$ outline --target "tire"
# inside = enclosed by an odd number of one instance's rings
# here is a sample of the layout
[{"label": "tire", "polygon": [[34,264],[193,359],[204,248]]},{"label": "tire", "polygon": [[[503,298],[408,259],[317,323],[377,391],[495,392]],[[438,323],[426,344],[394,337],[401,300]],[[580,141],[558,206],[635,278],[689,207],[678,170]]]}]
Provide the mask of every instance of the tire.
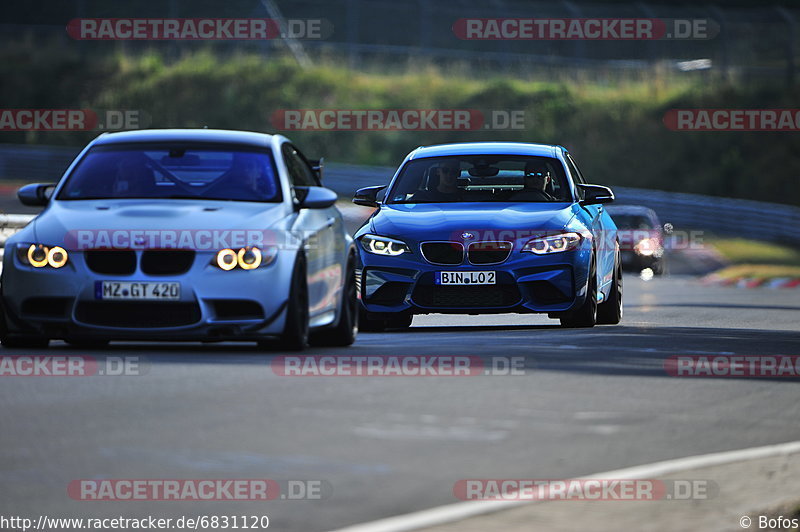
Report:
[{"label": "tire", "polygon": [[335,327],[316,332],[310,336],[310,345],[323,347],[328,346],[338,347],[349,346],[355,341],[359,328],[359,312],[360,302],[357,297],[355,273],[355,257],[351,255],[347,262],[345,278],[339,309],[338,323]]},{"label": "tire", "polygon": [[3,347],[10,348],[36,348],[43,349],[49,347],[49,339],[35,336],[25,335],[5,335],[0,338],[0,343]]},{"label": "tire", "polygon": [[608,299],[597,307],[597,324],[606,324],[613,325],[617,324],[621,321],[623,314],[623,287],[622,268],[618,251],[615,257],[615,269],[614,278]]},{"label": "tire", "polygon": [[663,258],[656,261],[654,261],[651,267],[653,274],[659,276],[663,275],[665,270],[664,265],[664,260]]},{"label": "tire", "polygon": [[100,339],[90,338],[70,338],[65,340],[71,347],[85,349],[95,349],[102,348],[108,346],[110,341],[106,339],[98,338]]},{"label": "tire", "polygon": [[397,315],[388,317],[384,315],[380,318],[375,318],[373,314],[361,308],[359,328],[361,332],[384,332],[389,329],[398,330],[407,329],[411,324],[414,316],[408,312],[397,313]]},{"label": "tire", "polygon": [[410,313],[403,313],[396,316],[391,317],[386,320],[386,329],[401,330],[409,328],[413,320],[413,315]]},{"label": "tire", "polygon": [[362,332],[382,332],[386,330],[386,320],[373,318],[371,313],[365,310],[363,306],[359,303],[359,330]]},{"label": "tire", "polygon": [[280,348],[293,351],[301,351],[307,347],[309,338],[309,300],[305,258],[304,254],[299,254],[295,262],[286,314],[286,321],[283,332],[275,345]]},{"label": "tire", "polygon": [[0,294],[0,343],[3,347],[10,348],[47,348],[49,345],[49,339],[33,335],[17,334],[13,334],[9,333],[7,325],[4,304]]},{"label": "tire", "polygon": [[598,309],[597,298],[597,288],[596,259],[593,255],[588,276],[587,291],[586,297],[584,302],[581,306],[560,319],[561,326],[567,328],[586,328],[593,327],[597,322],[597,313]]}]

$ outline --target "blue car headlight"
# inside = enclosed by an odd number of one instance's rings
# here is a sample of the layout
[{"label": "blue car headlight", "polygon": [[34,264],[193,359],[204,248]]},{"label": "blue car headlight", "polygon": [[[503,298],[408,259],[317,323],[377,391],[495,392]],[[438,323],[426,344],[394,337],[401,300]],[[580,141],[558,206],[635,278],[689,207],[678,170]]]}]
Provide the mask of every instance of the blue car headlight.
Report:
[{"label": "blue car headlight", "polygon": [[372,254],[388,256],[397,256],[411,252],[410,248],[402,241],[376,235],[366,234],[359,239],[361,245],[364,250]]},{"label": "blue car headlight", "polygon": [[580,234],[573,232],[567,232],[549,236],[542,236],[529,240],[523,247],[522,252],[528,252],[540,255],[554,253],[563,252],[573,250],[579,247],[582,239]]},{"label": "blue car headlight", "polygon": [[18,260],[23,264],[37,268],[42,268],[49,267],[58,269],[64,266],[68,261],[68,253],[63,247],[57,246],[48,246],[36,243],[21,243],[16,245],[16,252]]}]

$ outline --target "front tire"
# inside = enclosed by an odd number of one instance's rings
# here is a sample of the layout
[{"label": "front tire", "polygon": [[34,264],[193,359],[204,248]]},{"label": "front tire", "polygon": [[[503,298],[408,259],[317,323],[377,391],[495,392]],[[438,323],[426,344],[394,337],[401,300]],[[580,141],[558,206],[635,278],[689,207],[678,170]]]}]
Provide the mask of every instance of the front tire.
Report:
[{"label": "front tire", "polygon": [[69,338],[64,341],[73,348],[88,349],[97,349],[105,347],[109,345],[110,341],[106,339],[84,338]]},{"label": "front tire", "polygon": [[586,298],[584,302],[581,306],[560,319],[561,326],[567,328],[589,328],[594,326],[597,322],[597,314],[598,310],[597,297],[597,285],[596,260],[593,255],[588,275],[587,290]]},{"label": "front tire", "polygon": [[409,328],[413,320],[413,315],[409,312],[404,312],[388,316],[379,314],[380,318],[375,317],[375,315],[367,311],[362,307],[360,311],[360,322],[359,327],[362,332],[384,332],[388,329],[401,330]]},{"label": "front tire", "polygon": [[360,303],[357,297],[355,265],[355,258],[351,255],[347,262],[345,278],[340,305],[339,319],[335,328],[320,331],[313,334],[310,339],[311,345],[316,346],[329,346],[338,347],[349,346],[355,341],[359,328],[359,309]]},{"label": "front tire", "polygon": [[3,347],[10,348],[47,348],[49,345],[49,339],[31,335],[9,333],[7,325],[4,303],[2,301],[2,297],[0,294],[0,343]]},{"label": "front tire", "polygon": [[386,329],[402,330],[407,329],[411,326],[413,319],[413,314],[409,313],[403,313],[396,316],[392,316],[386,320]]},{"label": "front tire", "polygon": [[365,310],[363,306],[359,306],[359,329],[363,332],[382,332],[386,330],[386,321],[382,319],[377,319],[373,317],[371,313]]},{"label": "front tire", "polygon": [[656,261],[654,261],[651,267],[654,275],[659,276],[663,275],[665,273],[665,269],[664,258],[661,258]]},{"label": "front tire", "polygon": [[37,348],[41,349],[49,347],[49,340],[50,339],[27,335],[3,335],[0,339],[2,346],[6,348]]},{"label": "front tire", "polygon": [[613,325],[617,324],[621,321],[623,314],[623,288],[622,269],[618,252],[615,259],[615,270],[614,277],[607,301],[599,305],[597,311],[597,323]]},{"label": "front tire", "polygon": [[286,321],[283,332],[277,341],[277,346],[283,349],[294,351],[300,351],[307,347],[309,338],[309,301],[306,262],[304,254],[299,254],[295,262],[286,314]]}]

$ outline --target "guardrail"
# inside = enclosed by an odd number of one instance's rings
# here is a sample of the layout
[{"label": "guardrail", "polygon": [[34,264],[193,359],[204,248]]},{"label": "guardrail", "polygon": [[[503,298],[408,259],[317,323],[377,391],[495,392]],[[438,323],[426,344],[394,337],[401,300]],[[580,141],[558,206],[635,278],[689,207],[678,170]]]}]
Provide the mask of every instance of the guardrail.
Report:
[{"label": "guardrail", "polygon": [[[624,187],[613,187],[618,204],[638,204],[652,208],[664,222],[672,223],[676,228],[708,230],[721,235],[783,243],[800,247],[800,208],[788,205],[701,195]],[[326,185],[345,198],[350,198],[358,188],[379,184],[388,184],[396,168],[329,164],[325,168],[324,180]],[[34,215],[0,214],[0,242],[4,242],[10,231],[20,229],[32,219]],[[37,166],[38,173],[49,181],[56,181],[61,173]],[[65,153],[59,153],[65,167],[72,159]],[[0,173],[3,168],[3,151],[0,147]],[[38,177],[27,173],[19,176],[31,179]]]},{"label": "guardrail", "polygon": [[[643,205],[653,209],[664,223],[668,222],[679,229],[702,229],[722,235],[774,242],[800,246],[800,208],[787,205],[711,196],[614,186],[616,204],[632,204]],[[390,181],[395,169],[387,167],[371,167],[336,165],[327,165],[325,171],[325,184],[343,196],[351,196],[356,189],[372,185],[385,184]]]},{"label": "guardrail", "polygon": [[27,225],[36,215],[16,214],[0,214],[0,247],[4,247],[6,239],[13,234]]},{"label": "guardrail", "polygon": [[17,180],[27,180],[31,182],[56,182],[61,176],[72,161],[80,152],[82,148],[55,146],[33,146],[18,144],[2,144],[0,148],[0,177]]}]

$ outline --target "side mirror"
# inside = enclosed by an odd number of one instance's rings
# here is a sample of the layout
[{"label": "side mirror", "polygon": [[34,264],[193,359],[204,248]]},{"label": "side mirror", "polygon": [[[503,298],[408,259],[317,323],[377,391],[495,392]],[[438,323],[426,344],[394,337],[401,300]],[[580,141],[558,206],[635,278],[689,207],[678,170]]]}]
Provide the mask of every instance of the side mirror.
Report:
[{"label": "side mirror", "polygon": [[318,178],[321,183],[323,179],[324,158],[321,158],[317,160],[310,160],[308,161],[311,166],[312,170],[316,173]]},{"label": "side mirror", "polygon": [[584,192],[585,198],[579,202],[583,206],[587,205],[611,203],[615,198],[611,189],[607,187],[599,185],[581,184],[577,184]]},{"label": "side mirror", "polygon": [[47,205],[56,186],[56,184],[50,183],[38,183],[22,186],[17,192],[18,199],[23,205],[32,206],[45,206]]},{"label": "side mirror", "polygon": [[322,209],[330,207],[334,205],[338,198],[337,194],[332,190],[322,187],[311,186],[307,187],[295,187],[295,189],[298,200],[297,204],[299,208],[318,209]]},{"label": "side mirror", "polygon": [[369,207],[378,207],[379,203],[377,200],[377,194],[387,186],[385,185],[378,186],[372,186],[358,189],[352,201],[354,204]]}]

